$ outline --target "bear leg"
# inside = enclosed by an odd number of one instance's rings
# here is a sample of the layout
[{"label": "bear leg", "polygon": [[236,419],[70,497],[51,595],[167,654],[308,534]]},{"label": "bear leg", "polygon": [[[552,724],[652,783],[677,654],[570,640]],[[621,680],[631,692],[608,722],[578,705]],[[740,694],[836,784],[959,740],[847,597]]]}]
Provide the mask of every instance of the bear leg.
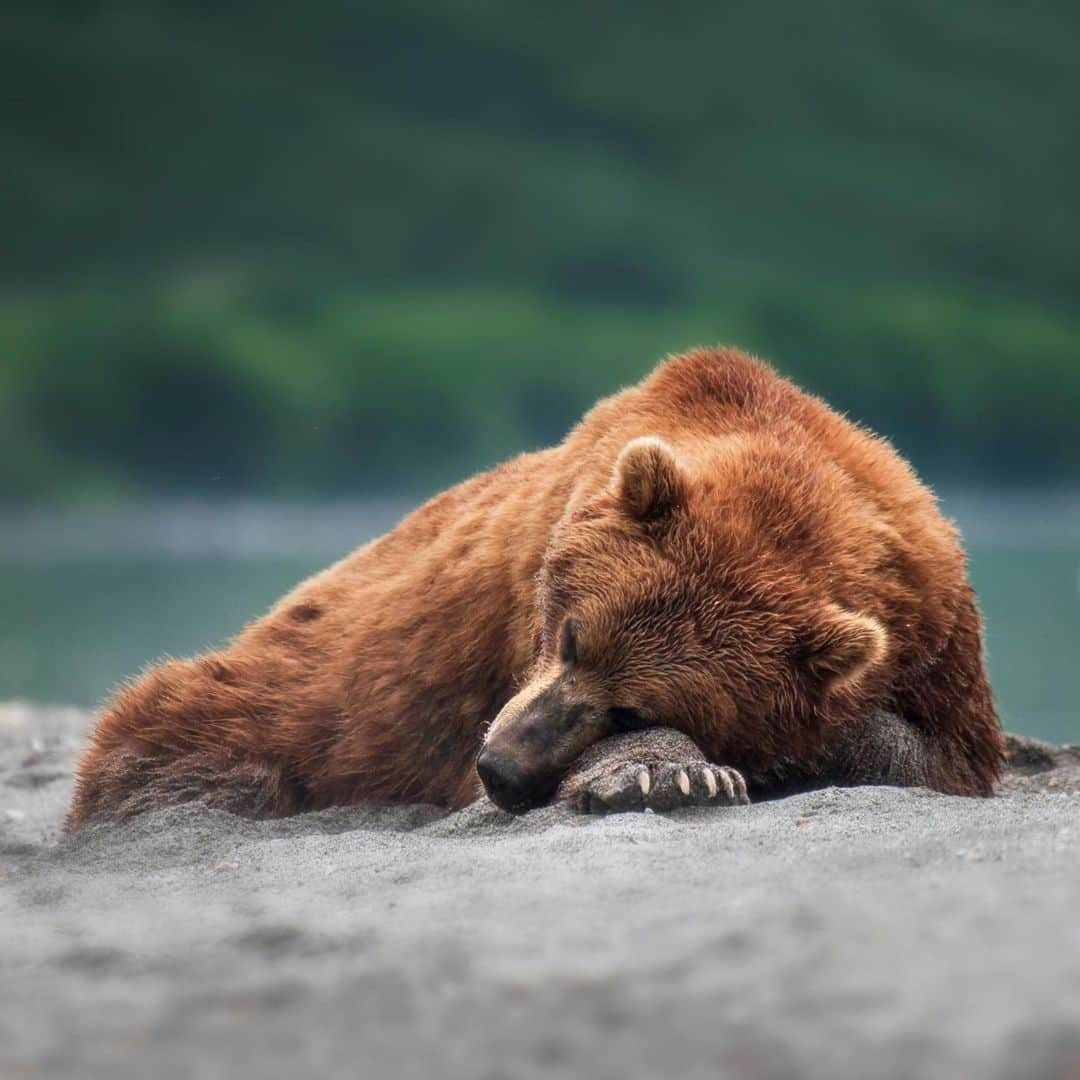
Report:
[{"label": "bear leg", "polygon": [[82,768],[65,826],[69,831],[95,821],[119,821],[150,811],[191,802],[245,817],[277,817],[302,811],[306,802],[302,788],[290,781],[278,765],[255,760],[232,760],[201,751],[180,756],[145,756],[124,748],[103,751]]},{"label": "bear leg", "polygon": [[963,750],[936,732],[931,732],[893,711],[877,709],[862,718],[848,721],[838,739],[831,744],[813,768],[804,770],[785,767],[770,775],[753,776],[753,786],[771,798],[832,785],[843,786],[879,785],[899,787],[924,787],[950,794],[973,795],[991,794],[989,790],[981,790],[973,781],[957,782],[958,770],[966,760]]},{"label": "bear leg", "polygon": [[832,783],[843,785],[931,786],[940,768],[934,744],[917,727],[893,712],[876,710],[860,721],[851,722],[845,729],[842,739],[823,766],[818,777],[820,787]]}]

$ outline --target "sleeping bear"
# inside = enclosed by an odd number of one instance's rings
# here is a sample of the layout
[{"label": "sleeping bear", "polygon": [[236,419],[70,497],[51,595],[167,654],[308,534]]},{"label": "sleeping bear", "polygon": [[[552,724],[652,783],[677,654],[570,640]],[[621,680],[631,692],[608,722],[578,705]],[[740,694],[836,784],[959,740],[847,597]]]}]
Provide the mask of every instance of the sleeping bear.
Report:
[{"label": "sleeping bear", "polygon": [[406,517],[394,530],[301,584],[218,653],[162,663],[121,689],[99,718],[79,768],[69,827],[193,800],[247,815],[282,815],[362,801],[425,802],[455,810],[486,794],[501,807],[518,813],[557,798],[590,812],[745,802],[751,793],[837,783],[919,785],[958,795],[990,796],[1003,763],[1003,741],[984,667],[979,616],[957,532],[895,449],[741,352],[698,350],[662,363],[644,382],[598,403],[560,445],[512,461],[448,490]]}]

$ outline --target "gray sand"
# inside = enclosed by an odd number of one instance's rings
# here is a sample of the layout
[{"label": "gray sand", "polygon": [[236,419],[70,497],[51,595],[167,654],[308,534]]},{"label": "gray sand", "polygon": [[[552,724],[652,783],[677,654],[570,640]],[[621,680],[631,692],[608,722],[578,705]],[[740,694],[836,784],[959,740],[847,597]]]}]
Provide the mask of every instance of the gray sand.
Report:
[{"label": "gray sand", "polygon": [[964,801],[919,790],[831,789],[750,807],[586,820],[552,808],[515,820],[483,802],[448,818],[423,808],[358,808],[257,823],[188,807],[63,839],[59,828],[87,718],[79,711],[0,707],[0,1076],[221,1077],[717,1077],[1080,1076],[1080,750],[1050,754],[1024,745],[1002,797]]}]

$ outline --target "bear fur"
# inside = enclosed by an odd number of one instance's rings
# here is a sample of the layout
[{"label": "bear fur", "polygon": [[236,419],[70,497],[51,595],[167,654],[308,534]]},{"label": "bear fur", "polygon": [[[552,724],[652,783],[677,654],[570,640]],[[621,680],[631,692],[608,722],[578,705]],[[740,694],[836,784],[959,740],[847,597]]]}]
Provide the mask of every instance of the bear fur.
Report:
[{"label": "bear fur", "polygon": [[957,532],[896,450],[744,354],[722,349],[697,351],[664,362],[644,382],[599,403],[559,447],[525,455],[450,489],[406,517],[397,528],[301,584],[220,652],[162,663],[122,689],[100,717],[80,766],[69,826],[196,798],[240,812],[277,815],[369,800],[464,806],[488,790],[500,805],[519,810],[551,798],[582,755],[616,734],[657,726],[687,735],[706,760],[735,768],[754,786],[832,781],[919,784],[959,795],[990,795],[1003,763],[1003,740],[984,669],[979,616]]}]

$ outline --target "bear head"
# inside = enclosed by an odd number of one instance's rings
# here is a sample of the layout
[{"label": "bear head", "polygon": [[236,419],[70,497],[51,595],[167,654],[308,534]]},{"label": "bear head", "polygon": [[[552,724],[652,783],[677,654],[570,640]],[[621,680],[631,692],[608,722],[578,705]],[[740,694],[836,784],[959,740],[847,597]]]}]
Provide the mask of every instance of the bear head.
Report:
[{"label": "bear head", "polygon": [[[754,747],[783,758],[783,740],[797,740],[830,723],[830,710],[853,704],[888,652],[888,633],[875,617],[836,602],[807,569],[804,548],[822,549],[799,538],[807,519],[802,506],[776,505],[773,520],[797,519],[785,546],[759,528],[761,518],[735,511],[715,480],[703,481],[662,438],[636,437],[620,452],[610,481],[600,495],[568,513],[553,534],[538,580],[538,656],[521,690],[502,709],[489,728],[476,766],[490,798],[508,811],[522,812],[550,800],[566,770],[587,747],[612,733],[663,724],[688,733],[714,759],[738,765]],[[767,486],[753,498],[774,498]]]}]

